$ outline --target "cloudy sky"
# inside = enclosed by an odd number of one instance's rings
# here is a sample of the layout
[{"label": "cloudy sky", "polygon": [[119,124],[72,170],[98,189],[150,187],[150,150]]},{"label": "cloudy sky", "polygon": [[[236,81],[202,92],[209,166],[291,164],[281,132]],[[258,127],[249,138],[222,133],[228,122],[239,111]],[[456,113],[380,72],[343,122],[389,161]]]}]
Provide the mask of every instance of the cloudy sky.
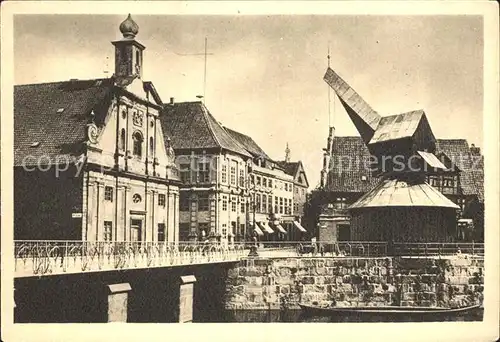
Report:
[{"label": "cloudy sky", "polygon": [[[139,26],[138,40],[146,46],[144,58],[144,79],[152,81],[166,103],[171,96],[178,101],[192,101],[203,92],[204,57],[193,55],[203,53],[205,36],[208,41],[206,105],[215,117],[224,125],[252,136],[271,157],[283,160],[285,145],[289,143],[292,159],[303,160],[311,187],[317,186],[329,122],[328,109],[328,87],[322,79],[327,67],[327,52],[330,47],[331,65],[379,114],[387,115],[421,108],[425,110],[437,138],[464,138],[482,147],[483,81],[483,21],[477,16],[253,16],[148,16],[131,14]],[[14,23],[14,75],[16,84],[34,83],[65,80],[72,78],[87,79],[110,76],[114,69],[114,48],[110,42],[121,37],[118,27],[125,15],[42,15],[16,16]],[[335,101],[332,105],[332,120],[338,136],[359,135],[339,103]]]}]

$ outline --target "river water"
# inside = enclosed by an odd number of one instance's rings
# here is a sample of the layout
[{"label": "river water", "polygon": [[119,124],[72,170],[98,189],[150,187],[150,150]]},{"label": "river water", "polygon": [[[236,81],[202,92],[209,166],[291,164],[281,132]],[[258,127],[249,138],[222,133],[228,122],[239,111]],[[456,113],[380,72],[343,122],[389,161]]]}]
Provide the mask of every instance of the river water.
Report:
[{"label": "river water", "polygon": [[[283,311],[277,310],[237,310],[239,311],[226,310],[217,315],[213,315],[203,322],[237,322],[241,323],[252,322],[258,323],[279,322],[300,322],[304,323],[313,322],[329,322],[333,323],[360,322],[396,322],[391,318],[390,320],[382,315],[377,317],[363,318],[343,316],[331,317],[310,317],[303,315],[302,310],[287,310]],[[446,321],[481,321],[483,316],[483,309],[460,316],[450,317],[440,317],[432,319],[426,319],[427,322]],[[397,322],[416,322],[415,317],[402,316],[397,318]],[[420,323],[425,320],[419,320]]]}]

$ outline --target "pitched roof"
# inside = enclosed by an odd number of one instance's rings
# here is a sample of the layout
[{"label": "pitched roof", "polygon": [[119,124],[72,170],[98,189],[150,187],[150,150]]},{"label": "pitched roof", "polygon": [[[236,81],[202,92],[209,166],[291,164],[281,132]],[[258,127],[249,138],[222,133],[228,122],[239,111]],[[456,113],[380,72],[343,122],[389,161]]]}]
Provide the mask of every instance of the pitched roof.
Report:
[{"label": "pitched roof", "polygon": [[223,128],[237,141],[244,147],[246,151],[250,153],[254,158],[261,158],[271,160],[271,159],[253,139],[249,136],[239,132],[233,130],[226,127]]},{"label": "pitched roof", "polygon": [[402,180],[394,179],[384,179],[372,190],[364,195],[347,209],[356,209],[374,207],[404,207],[427,206],[453,208],[458,209],[458,206],[447,198],[435,188],[426,183],[422,183],[412,184]]},{"label": "pitched roof", "polygon": [[477,195],[480,201],[484,201],[484,174],[483,155],[471,155],[468,142],[464,139],[438,139],[436,142],[436,154],[443,153],[450,158],[451,162],[459,168],[460,172],[460,185],[464,194],[467,195]]},{"label": "pitched roof", "polygon": [[245,156],[252,157],[216,120],[201,101],[184,102],[165,105],[160,119],[165,135],[165,139],[170,138],[173,149],[200,149],[221,148]]},{"label": "pitched roof", "polygon": [[89,113],[94,109],[96,116],[102,115],[100,111],[96,109],[113,91],[113,79],[94,79],[23,85],[14,86],[14,166],[29,165],[35,165],[39,161],[44,164],[55,164],[60,157],[60,162],[66,162],[67,158],[81,154],[86,140],[86,126],[90,119]]},{"label": "pitched roof", "polygon": [[372,176],[365,164],[370,160],[371,156],[361,137],[334,137],[332,147],[332,151],[326,188],[327,191],[342,192],[368,192],[378,183],[378,179]]},{"label": "pitched roof", "polygon": [[423,110],[416,110],[410,112],[387,116],[381,118],[373,136],[370,141],[370,144],[403,138],[413,136],[422,118],[425,114]]},{"label": "pitched roof", "polygon": [[[361,137],[334,137],[330,166],[330,170],[325,190],[335,192],[358,192],[362,193],[370,191],[378,182],[378,178],[372,176],[370,171],[367,166],[371,158],[368,150]],[[460,180],[460,185],[465,195],[477,195],[480,201],[484,201],[484,174],[483,155],[475,156],[471,155],[468,143],[465,139],[437,139],[436,144],[436,155],[444,152],[461,171],[459,174]]]},{"label": "pitched roof", "polygon": [[298,170],[300,163],[301,162],[293,162],[281,161],[277,161],[277,164],[281,166],[285,172],[286,173],[295,177],[296,174]]}]

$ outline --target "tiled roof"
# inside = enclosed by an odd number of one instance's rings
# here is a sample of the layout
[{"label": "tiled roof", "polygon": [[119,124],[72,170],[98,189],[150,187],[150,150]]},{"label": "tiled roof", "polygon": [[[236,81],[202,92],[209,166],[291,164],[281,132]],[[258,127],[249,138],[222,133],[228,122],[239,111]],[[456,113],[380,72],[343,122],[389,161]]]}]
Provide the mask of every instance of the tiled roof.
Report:
[{"label": "tiled roof", "polygon": [[226,127],[224,127],[227,132],[237,141],[255,158],[259,158],[259,157],[264,159],[271,160],[271,159],[253,139],[249,136],[233,130]]},{"label": "tiled roof", "polygon": [[333,144],[332,153],[326,188],[327,191],[342,192],[367,192],[373,188],[378,182],[377,178],[372,177],[371,173],[365,165],[370,159],[370,154],[366,146],[360,137],[334,137]]},{"label": "tiled roof", "polygon": [[84,80],[59,82],[38,84],[20,85],[14,87],[14,166],[29,165],[35,165],[39,161],[44,164],[53,164],[59,161],[68,160],[63,158],[70,158],[81,154],[86,140],[86,127],[90,119],[89,113],[94,109],[96,116],[101,115],[100,111],[96,110],[113,90],[113,79],[95,79],[93,80]]},{"label": "tiled roof", "polygon": [[296,174],[298,170],[300,163],[301,162],[293,162],[281,161],[277,161],[277,164],[282,167],[285,172],[286,173],[295,177]]},{"label": "tiled roof", "polygon": [[468,142],[464,139],[438,139],[436,142],[436,154],[443,153],[449,157],[452,163],[456,165],[460,171],[460,185],[465,195],[477,195],[480,201],[484,201],[484,174],[483,155],[471,155]]},{"label": "tiled roof", "polygon": [[[378,178],[372,177],[370,170],[364,164],[370,160],[370,154],[361,137],[335,137],[333,141],[333,149],[326,188],[327,191],[340,192],[353,192],[366,193],[378,184]],[[461,170],[460,175],[460,183],[462,190],[465,195],[477,195],[480,201],[484,201],[484,177],[483,156],[471,156],[469,146],[465,139],[437,139],[436,144],[436,155],[442,152],[446,154],[456,165]]]},{"label": "tiled roof", "polygon": [[170,138],[172,146],[174,149],[201,149],[220,148],[249,157],[251,156],[217,121],[210,113],[200,100],[195,102],[184,102],[165,105],[163,112],[160,118],[165,135],[165,139]]},{"label": "tiled roof", "polygon": [[413,184],[397,179],[385,179],[378,184],[373,190],[367,193],[354,203],[347,209],[356,209],[374,207],[397,207],[420,206],[445,207],[458,209],[459,207],[447,198],[439,191],[426,183]]}]

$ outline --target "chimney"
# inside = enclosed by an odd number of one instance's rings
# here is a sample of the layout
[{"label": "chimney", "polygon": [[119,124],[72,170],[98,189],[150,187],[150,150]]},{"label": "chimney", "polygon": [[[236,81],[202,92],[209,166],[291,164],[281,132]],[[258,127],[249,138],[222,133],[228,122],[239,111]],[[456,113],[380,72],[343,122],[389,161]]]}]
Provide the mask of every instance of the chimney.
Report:
[{"label": "chimney", "polygon": [[475,146],[475,144],[471,144],[470,149],[470,151],[471,155],[478,156],[480,155],[480,148]]},{"label": "chimney", "polygon": [[174,97],[170,97],[170,103],[168,104],[173,105],[174,105],[175,101]]}]

